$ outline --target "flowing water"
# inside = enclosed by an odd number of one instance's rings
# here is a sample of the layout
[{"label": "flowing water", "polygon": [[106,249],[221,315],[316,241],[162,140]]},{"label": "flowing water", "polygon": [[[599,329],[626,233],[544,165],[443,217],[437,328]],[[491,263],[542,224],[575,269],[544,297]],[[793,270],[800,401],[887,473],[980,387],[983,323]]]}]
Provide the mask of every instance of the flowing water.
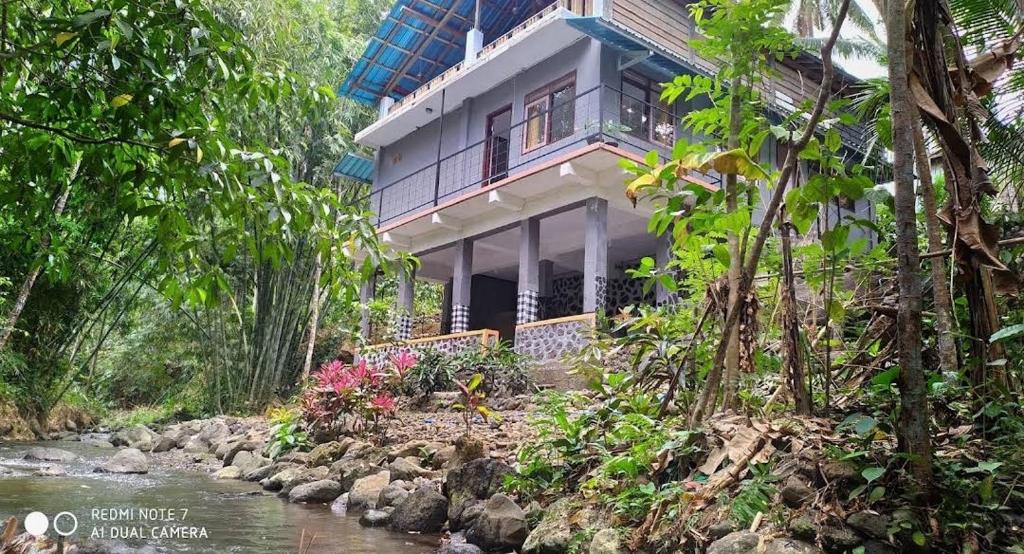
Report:
[{"label": "flowing water", "polygon": [[[79,524],[71,539],[111,539],[136,547],[149,546],[156,552],[279,553],[298,552],[301,535],[316,537],[307,553],[375,554],[400,552],[413,554],[433,552],[438,542],[437,537],[398,534],[360,526],[357,517],[332,512],[330,506],[313,506],[290,504],[250,482],[214,480],[204,473],[151,466],[149,474],[140,475],[114,475],[93,473],[92,469],[115,453],[117,449],[97,447],[83,442],[62,441],[41,443],[0,443],[0,517],[16,516],[21,522],[29,512],[40,511],[52,519],[60,512],[71,512]],[[79,461],[63,464],[69,475],[54,477],[31,476],[32,472],[49,463],[23,460],[24,453],[32,446],[47,446],[69,451],[81,457]],[[56,526],[65,533],[74,524],[70,516],[62,515]],[[56,539],[52,524],[47,535]]]}]

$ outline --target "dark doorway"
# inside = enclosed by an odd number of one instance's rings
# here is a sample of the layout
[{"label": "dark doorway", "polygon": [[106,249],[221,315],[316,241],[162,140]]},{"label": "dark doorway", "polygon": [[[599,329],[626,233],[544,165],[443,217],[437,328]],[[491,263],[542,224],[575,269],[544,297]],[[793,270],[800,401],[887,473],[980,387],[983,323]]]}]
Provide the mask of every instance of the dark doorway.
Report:
[{"label": "dark doorway", "polygon": [[508,174],[509,162],[509,150],[511,135],[511,121],[512,115],[511,106],[509,105],[489,115],[487,119],[487,124],[485,146],[484,175],[483,185],[488,185],[506,178]]}]

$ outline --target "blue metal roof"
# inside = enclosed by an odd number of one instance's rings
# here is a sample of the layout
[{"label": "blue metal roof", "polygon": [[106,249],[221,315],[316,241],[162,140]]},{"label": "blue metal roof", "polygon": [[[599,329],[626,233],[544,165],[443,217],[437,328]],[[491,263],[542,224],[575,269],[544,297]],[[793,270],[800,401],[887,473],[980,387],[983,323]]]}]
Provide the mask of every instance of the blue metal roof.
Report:
[{"label": "blue metal roof", "polygon": [[334,174],[350,178],[365,183],[372,183],[374,175],[374,164],[373,160],[351,153],[346,153],[334,169]]},{"label": "blue metal roof", "polygon": [[694,74],[706,74],[694,66],[660,51],[651,42],[616,24],[601,17],[591,16],[578,16],[567,18],[567,22],[576,29],[596,39],[605,44],[624,52],[630,52],[642,50],[649,50],[652,54],[638,63],[662,74],[669,80],[675,76],[683,73]]},{"label": "blue metal roof", "polygon": [[[465,49],[465,35],[473,26],[476,0],[397,0],[339,89],[339,95],[350,97],[360,102],[375,105],[385,96],[400,99],[431,79],[463,60]],[[481,2],[480,24],[483,31],[485,44],[504,34],[539,10],[536,0],[510,0],[501,2]]]}]

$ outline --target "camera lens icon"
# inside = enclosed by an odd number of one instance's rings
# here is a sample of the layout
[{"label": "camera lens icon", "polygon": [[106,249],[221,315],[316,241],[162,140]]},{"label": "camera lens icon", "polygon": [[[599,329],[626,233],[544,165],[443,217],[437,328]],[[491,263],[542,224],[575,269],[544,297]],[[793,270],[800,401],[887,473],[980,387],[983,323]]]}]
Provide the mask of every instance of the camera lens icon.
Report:
[{"label": "camera lens icon", "polygon": [[66,511],[57,514],[53,519],[53,528],[56,533],[64,537],[72,535],[77,529],[79,524],[77,518],[73,513]]},{"label": "camera lens icon", "polygon": [[[57,514],[53,519],[53,529],[58,535],[66,537],[72,535],[77,529],[79,524],[76,516],[72,512],[65,511]],[[28,514],[25,519],[24,525],[27,532],[36,537],[44,536],[51,525],[48,517],[44,513],[36,511]]]}]

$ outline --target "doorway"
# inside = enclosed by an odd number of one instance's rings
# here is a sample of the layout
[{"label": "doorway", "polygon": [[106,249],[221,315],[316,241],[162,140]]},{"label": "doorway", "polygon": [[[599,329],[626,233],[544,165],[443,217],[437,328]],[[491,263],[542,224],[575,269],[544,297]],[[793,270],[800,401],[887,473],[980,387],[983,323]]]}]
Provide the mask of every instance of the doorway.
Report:
[{"label": "doorway", "polygon": [[511,136],[512,107],[509,105],[487,116],[485,145],[484,174],[483,185],[485,186],[503,179],[507,177],[509,166],[509,155]]}]

